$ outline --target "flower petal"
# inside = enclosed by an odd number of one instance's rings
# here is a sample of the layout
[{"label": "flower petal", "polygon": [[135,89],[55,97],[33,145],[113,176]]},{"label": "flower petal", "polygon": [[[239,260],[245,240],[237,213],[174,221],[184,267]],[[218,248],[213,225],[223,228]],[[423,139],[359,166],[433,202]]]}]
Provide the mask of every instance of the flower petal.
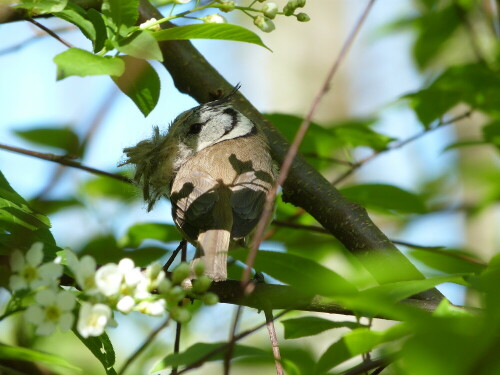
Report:
[{"label": "flower petal", "polygon": [[27,283],[25,279],[18,275],[13,275],[10,277],[9,284],[10,290],[14,292],[20,290],[27,288]]},{"label": "flower petal", "polygon": [[49,306],[55,304],[56,300],[56,292],[50,289],[45,289],[40,291],[36,293],[35,299],[40,305],[45,306]]},{"label": "flower petal", "polygon": [[63,291],[59,293],[58,294],[56,298],[56,304],[62,309],[60,310],[69,311],[73,309],[76,303],[75,297],[71,292],[67,291]]},{"label": "flower petal", "polygon": [[10,264],[12,271],[20,271],[24,268],[25,262],[25,260],[22,252],[21,251],[16,249],[12,253],[10,259]]},{"label": "flower petal", "polygon": [[61,331],[66,331],[70,329],[71,329],[72,326],[74,321],[74,315],[71,313],[65,313],[60,317],[59,324]]},{"label": "flower petal", "polygon": [[26,254],[26,261],[27,263],[32,265],[33,266],[37,266],[42,263],[43,257],[43,246],[44,246],[42,242],[35,242],[31,247]]},{"label": "flower petal", "polygon": [[52,334],[55,331],[56,327],[55,323],[51,321],[46,321],[37,326],[36,334],[44,336],[48,336]]},{"label": "flower petal", "polygon": [[30,305],[27,309],[24,314],[27,321],[33,324],[38,325],[44,320],[44,311],[40,306],[36,305]]}]

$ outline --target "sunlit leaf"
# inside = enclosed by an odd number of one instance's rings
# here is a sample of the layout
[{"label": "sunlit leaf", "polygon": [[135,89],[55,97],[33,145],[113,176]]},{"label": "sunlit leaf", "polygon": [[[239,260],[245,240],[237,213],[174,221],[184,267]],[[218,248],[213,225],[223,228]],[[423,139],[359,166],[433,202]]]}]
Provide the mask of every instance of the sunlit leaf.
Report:
[{"label": "sunlit leaf", "polygon": [[139,198],[138,192],[137,188],[131,185],[115,179],[104,176],[100,176],[84,182],[80,187],[80,191],[93,197],[118,199],[124,202],[130,202]]},{"label": "sunlit leaf", "polygon": [[448,274],[467,274],[478,273],[485,269],[486,265],[484,264],[474,255],[464,251],[451,249],[437,250],[425,250],[413,249],[415,250],[410,250],[409,255],[430,267]]},{"label": "sunlit leaf", "polygon": [[368,328],[359,328],[347,333],[338,341],[329,347],[321,357],[318,362],[314,374],[322,374],[347,360],[361,354],[370,352],[374,348],[383,343],[395,340],[405,336],[411,332],[406,325],[400,323],[384,331],[375,331]]},{"label": "sunlit leaf", "polygon": [[[117,49],[121,52],[134,57],[146,60],[152,60],[163,61],[163,56],[157,41],[150,31],[145,30],[141,30],[132,34],[118,44]],[[128,75],[128,72],[124,73]]]},{"label": "sunlit leaf", "polygon": [[44,14],[62,11],[66,6],[69,0],[24,0],[17,4],[15,8],[21,8],[26,9],[35,14]]},{"label": "sunlit leaf", "polygon": [[62,150],[71,155],[78,155],[80,151],[80,143],[78,135],[69,127],[52,127],[39,126],[28,129],[22,130],[14,130],[15,134],[27,141],[28,141],[34,144],[56,148]]},{"label": "sunlit leaf", "polygon": [[251,31],[243,27],[231,24],[225,24],[206,23],[202,24],[196,24],[174,27],[166,29],[153,33],[157,41],[176,40],[199,39],[214,39],[234,41],[245,42],[255,44],[263,47],[269,49],[262,41],[258,35]]},{"label": "sunlit leaf", "polygon": [[140,246],[144,240],[151,239],[165,242],[176,241],[180,241],[182,237],[178,229],[174,225],[158,223],[137,223],[130,227],[125,235],[119,240],[119,246],[122,247],[136,248]]},{"label": "sunlit leaf", "polygon": [[336,321],[314,317],[300,317],[302,318],[289,319],[281,321],[284,327],[285,331],[284,335],[286,339],[293,339],[302,337],[315,335],[330,329],[343,328],[355,329],[361,327],[360,323],[349,321]]},{"label": "sunlit leaf", "polygon": [[340,189],[340,192],[349,199],[365,207],[375,209],[386,211],[392,211],[400,213],[425,213],[426,209],[424,203],[421,198],[417,195],[392,185],[380,184],[360,184]]},{"label": "sunlit leaf", "polygon": [[122,92],[132,99],[141,112],[146,116],[154,109],[159,99],[160,93],[160,80],[158,74],[154,68],[144,59],[139,59],[129,56],[121,57],[125,64],[125,72],[119,77],[112,77],[115,82]]},{"label": "sunlit leaf", "polygon": [[122,25],[129,26],[133,26],[136,22],[138,18],[139,14],[138,10],[139,4],[139,0],[129,0],[125,1],[121,0],[104,0],[102,6],[102,12],[107,16],[111,18],[116,26],[120,26]]},{"label": "sunlit leaf", "polygon": [[[326,296],[349,294],[356,292],[356,288],[349,282],[333,271],[309,259],[286,253],[259,250],[253,267],[260,272],[264,272],[276,279],[295,287],[299,290]],[[243,249],[231,251],[230,256],[243,262],[246,262],[249,250]]]},{"label": "sunlit leaf", "polygon": [[60,356],[35,350],[28,348],[11,346],[0,343],[0,358],[4,360],[24,361],[33,363],[40,363],[59,366],[64,368],[69,369],[76,371],[81,371],[81,369]]},{"label": "sunlit leaf", "polygon": [[84,50],[77,48],[71,48],[54,57],[54,62],[58,65],[57,75],[57,79],[60,80],[70,76],[79,76],[104,75],[119,76],[123,74],[125,67],[123,60],[117,57],[102,56],[96,55]]}]

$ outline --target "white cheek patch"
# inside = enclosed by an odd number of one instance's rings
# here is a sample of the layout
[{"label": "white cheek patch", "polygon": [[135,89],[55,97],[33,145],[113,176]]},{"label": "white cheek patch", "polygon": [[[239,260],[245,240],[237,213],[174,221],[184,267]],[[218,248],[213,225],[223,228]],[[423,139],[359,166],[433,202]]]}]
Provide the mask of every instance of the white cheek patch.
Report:
[{"label": "white cheek patch", "polygon": [[245,136],[254,132],[254,128],[255,126],[253,122],[246,117],[240,114],[239,117],[238,122],[231,131],[224,135],[215,142],[216,143],[226,140],[232,139],[240,137]]}]

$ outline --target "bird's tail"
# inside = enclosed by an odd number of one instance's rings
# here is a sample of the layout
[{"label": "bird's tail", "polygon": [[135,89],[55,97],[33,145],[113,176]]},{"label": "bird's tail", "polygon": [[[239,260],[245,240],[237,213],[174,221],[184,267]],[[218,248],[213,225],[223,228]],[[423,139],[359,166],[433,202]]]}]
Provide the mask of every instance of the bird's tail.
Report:
[{"label": "bird's tail", "polygon": [[227,253],[229,248],[230,238],[230,231],[222,229],[211,229],[199,234],[198,238],[199,246],[203,253],[203,259],[205,266],[205,274],[212,278],[215,281],[223,281],[227,279]]}]

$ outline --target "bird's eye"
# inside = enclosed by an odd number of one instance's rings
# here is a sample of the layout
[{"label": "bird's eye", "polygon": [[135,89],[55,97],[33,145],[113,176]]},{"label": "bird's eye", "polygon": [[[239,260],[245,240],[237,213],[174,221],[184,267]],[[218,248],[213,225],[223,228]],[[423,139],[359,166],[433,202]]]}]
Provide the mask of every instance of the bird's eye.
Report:
[{"label": "bird's eye", "polygon": [[190,135],[195,135],[200,133],[201,129],[202,129],[203,123],[195,123],[191,125],[187,134]]}]

